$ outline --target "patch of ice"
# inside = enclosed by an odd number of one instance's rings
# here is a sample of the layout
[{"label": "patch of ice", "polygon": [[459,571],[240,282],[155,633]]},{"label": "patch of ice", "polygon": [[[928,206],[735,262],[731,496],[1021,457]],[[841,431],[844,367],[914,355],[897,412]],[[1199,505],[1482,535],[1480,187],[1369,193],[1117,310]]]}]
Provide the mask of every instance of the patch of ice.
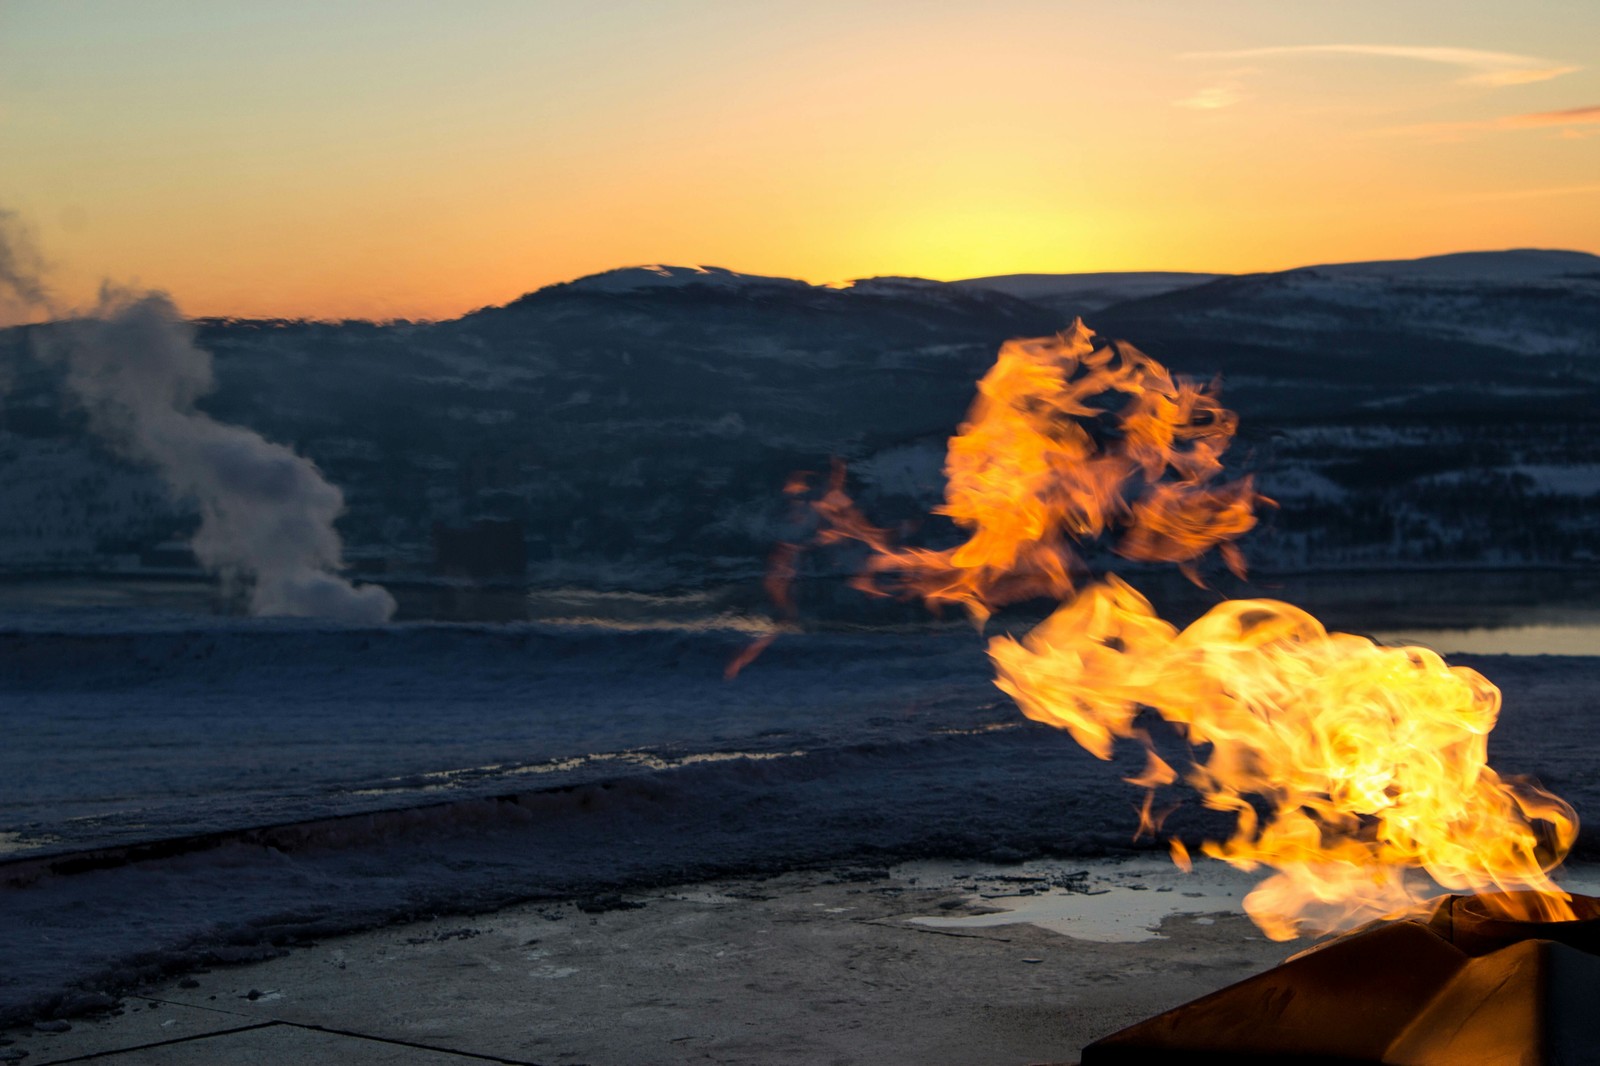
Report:
[{"label": "patch of ice", "polygon": [[[918,916],[907,919],[910,923],[935,929],[968,930],[1027,923],[1073,938],[1110,943],[1126,943],[1162,938],[1158,928],[1164,919],[1180,914],[1242,913],[1241,900],[1259,878],[1218,863],[1197,864],[1194,873],[1185,874],[1166,859],[1143,858],[1122,862],[1073,863],[1032,862],[1016,867],[996,868],[1000,873],[974,877],[967,868],[948,863],[914,863],[896,868],[896,877],[915,878],[919,887],[1016,886],[1016,893],[971,892],[967,900],[975,906],[1002,908],[990,913],[962,916]],[[1087,877],[1062,884],[1067,875],[1082,871]]]}]

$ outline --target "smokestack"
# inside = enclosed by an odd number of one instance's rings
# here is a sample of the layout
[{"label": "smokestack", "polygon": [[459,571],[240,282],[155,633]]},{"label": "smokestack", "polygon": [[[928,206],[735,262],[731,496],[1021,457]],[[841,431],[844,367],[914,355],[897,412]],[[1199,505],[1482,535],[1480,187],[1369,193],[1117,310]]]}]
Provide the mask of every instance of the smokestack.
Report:
[{"label": "smokestack", "polygon": [[103,288],[96,309],[89,315],[61,316],[41,279],[43,262],[13,213],[0,210],[0,314],[44,312],[59,324],[38,334],[37,351],[44,360],[65,366],[67,387],[88,412],[91,429],[128,458],[155,467],[174,499],[195,503],[203,521],[190,546],[207,570],[252,581],[250,609],[256,615],[303,616],[366,624],[388,621],[396,609],[392,596],[378,585],[354,586],[340,575],[343,545],[333,523],[345,507],[341,491],[326,481],[312,461],[243,427],[219,422],[194,406],[214,386],[211,355],[194,344],[193,331],[167,295]]}]

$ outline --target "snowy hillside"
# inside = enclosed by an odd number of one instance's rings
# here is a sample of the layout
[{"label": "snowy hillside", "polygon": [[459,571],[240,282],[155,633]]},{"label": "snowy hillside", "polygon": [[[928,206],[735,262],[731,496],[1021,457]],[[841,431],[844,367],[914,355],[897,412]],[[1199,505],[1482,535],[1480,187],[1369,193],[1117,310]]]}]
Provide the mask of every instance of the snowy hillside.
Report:
[{"label": "snowy hillside", "polygon": [[[1246,364],[1257,371],[1320,376],[1331,370],[1351,384],[1363,383],[1387,399],[1395,384],[1449,385],[1480,379],[1483,385],[1554,385],[1566,372],[1591,382],[1600,366],[1600,257],[1574,252],[1514,251],[1443,256],[1413,261],[1345,264],[1220,279],[1205,285],[1120,304],[1098,317],[1097,328],[1140,331],[1148,348],[1165,342],[1208,355],[1212,363],[1239,362],[1239,352],[1265,349],[1283,355]],[[1568,360],[1524,365],[1527,356],[1564,357]]]},{"label": "snowy hillside", "polygon": [[578,279],[559,287],[569,292],[598,293],[624,293],[648,289],[681,288],[689,286],[706,286],[724,289],[746,289],[768,287],[803,289],[810,286],[798,280],[737,273],[720,267],[650,265],[616,269]]},{"label": "snowy hillside", "polygon": [[[432,530],[488,517],[522,522],[534,582],[651,589],[747,579],[759,572],[771,543],[791,531],[780,489],[788,473],[846,458],[870,511],[891,521],[923,516],[939,497],[942,451],[1003,339],[1051,332],[1068,324],[1055,296],[1121,293],[1088,319],[1103,335],[1126,338],[1185,374],[1223,377],[1225,401],[1243,416],[1239,457],[1282,505],[1246,548],[1259,567],[1592,564],[1600,552],[1600,426],[1600,258],[1573,252],[1517,251],[1323,267],[1240,277],[1141,274],[945,282],[879,277],[836,289],[706,267],[629,267],[546,289],[437,325],[207,320],[198,341],[215,353],[219,388],[202,406],[308,454],[345,493],[349,510],[339,524],[351,556],[378,570],[422,575],[432,564]],[[15,571],[171,565],[158,546],[190,535],[196,516],[164,498],[158,483],[87,437],[83,416],[63,399],[59,373],[32,358],[30,330],[0,332],[0,566]]]},{"label": "snowy hillside", "polygon": [[1357,276],[1466,281],[1504,282],[1526,280],[1565,278],[1600,275],[1600,256],[1575,251],[1540,249],[1514,249],[1505,251],[1455,253],[1408,260],[1373,261],[1332,264],[1314,268],[1320,273],[1332,276]]},{"label": "snowy hillside", "polygon": [[1106,272],[1075,274],[1020,274],[967,279],[950,283],[963,288],[992,290],[1045,305],[1072,316],[1084,316],[1121,302],[1154,296],[1211,282],[1227,275],[1204,273],[1156,271],[1152,272]]}]

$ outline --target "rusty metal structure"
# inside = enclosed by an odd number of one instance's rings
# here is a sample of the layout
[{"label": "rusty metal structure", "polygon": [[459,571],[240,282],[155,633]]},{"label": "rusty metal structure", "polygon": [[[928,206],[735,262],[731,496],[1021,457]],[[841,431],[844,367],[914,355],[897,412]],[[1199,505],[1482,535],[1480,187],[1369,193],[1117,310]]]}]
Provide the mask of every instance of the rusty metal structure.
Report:
[{"label": "rusty metal structure", "polygon": [[1534,1066],[1600,1063],[1600,898],[1573,897],[1577,920],[1543,922],[1505,919],[1490,896],[1445,896],[1422,918],[1374,923],[1293,957],[1277,967],[1105,1037],[1083,1050],[1082,1066],[1205,1066],[1242,1063],[1389,1064],[1396,1066]]}]

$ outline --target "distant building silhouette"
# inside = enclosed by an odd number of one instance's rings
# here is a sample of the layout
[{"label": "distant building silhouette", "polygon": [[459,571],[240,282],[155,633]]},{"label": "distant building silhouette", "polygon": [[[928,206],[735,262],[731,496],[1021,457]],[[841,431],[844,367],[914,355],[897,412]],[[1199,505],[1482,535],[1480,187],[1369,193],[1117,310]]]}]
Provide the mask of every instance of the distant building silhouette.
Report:
[{"label": "distant building silhouette", "polygon": [[527,566],[527,551],[523,523],[508,519],[478,519],[464,527],[452,527],[435,522],[432,532],[434,555],[433,571],[439,576],[472,578],[523,577]]}]

